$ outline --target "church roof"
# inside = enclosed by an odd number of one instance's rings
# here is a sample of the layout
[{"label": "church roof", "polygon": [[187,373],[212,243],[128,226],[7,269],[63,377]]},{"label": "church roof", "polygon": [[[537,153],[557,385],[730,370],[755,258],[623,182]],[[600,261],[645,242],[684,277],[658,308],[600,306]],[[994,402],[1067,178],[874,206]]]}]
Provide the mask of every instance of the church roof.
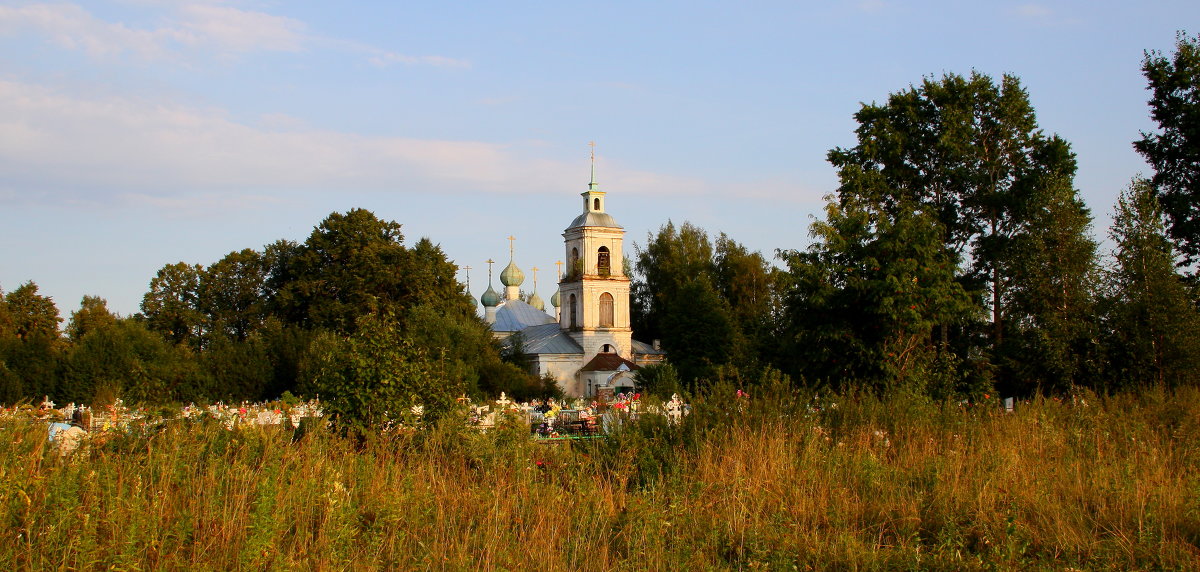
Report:
[{"label": "church roof", "polygon": [[636,340],[631,340],[632,351],[637,354],[644,355],[666,355],[666,352],[660,349],[656,350],[652,345]]},{"label": "church roof", "polygon": [[530,326],[552,324],[557,328],[558,324],[552,316],[520,300],[508,300],[496,312],[495,321],[492,326],[493,330],[499,332],[513,332],[522,330]]},{"label": "church roof", "polygon": [[559,324],[553,323],[528,327],[521,332],[524,339],[524,353],[529,354],[583,354],[583,349],[576,341],[560,329]]},{"label": "church roof", "polygon": [[568,228],[585,227],[587,226],[596,227],[622,228],[611,215],[603,212],[587,212],[581,214],[575,218]]},{"label": "church roof", "polygon": [[616,354],[608,353],[602,353],[597,355],[583,367],[580,371],[618,371],[624,364],[629,372],[640,368],[640,367]]}]

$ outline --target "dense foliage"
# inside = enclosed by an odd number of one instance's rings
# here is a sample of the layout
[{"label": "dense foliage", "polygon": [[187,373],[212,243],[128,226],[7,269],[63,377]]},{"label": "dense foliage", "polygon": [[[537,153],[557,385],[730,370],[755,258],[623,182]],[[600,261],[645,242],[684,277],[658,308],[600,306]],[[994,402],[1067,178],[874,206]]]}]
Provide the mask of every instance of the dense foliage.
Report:
[{"label": "dense foliage", "polygon": [[5,295],[0,304],[0,402],[42,398],[103,404],[117,398],[148,402],[266,399],[289,391],[326,398],[331,410],[353,425],[375,421],[378,413],[422,405],[437,413],[462,393],[520,392],[540,387],[540,380],[501,359],[488,327],[475,315],[471,299],[455,279],[456,267],[428,238],[406,247],[398,223],[379,220],[371,212],[358,209],[326,217],[302,245],[279,240],[261,252],[249,249],[233,252],[207,267],[183,262],[165,265],[150,282],[140,313],[127,318],[111,314],[102,298],[86,296],[60,336],[58,308],[30,282]]}]

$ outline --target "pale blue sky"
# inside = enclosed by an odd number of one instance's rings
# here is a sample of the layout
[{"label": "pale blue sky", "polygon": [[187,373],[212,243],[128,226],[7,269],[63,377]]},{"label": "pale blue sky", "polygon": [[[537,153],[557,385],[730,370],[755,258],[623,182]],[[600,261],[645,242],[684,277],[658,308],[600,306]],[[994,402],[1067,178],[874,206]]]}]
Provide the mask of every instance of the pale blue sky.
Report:
[{"label": "pale blue sky", "polygon": [[1029,92],[1042,128],[1071,142],[1081,165],[1076,184],[1096,217],[1095,234],[1104,238],[1115,195],[1146,166],[1130,145],[1141,130],[1151,129],[1140,65],[1144,49],[1171,50],[1176,30],[1197,27],[1197,2],[910,2],[883,0],[852,2],[309,2],[189,0],[125,0],[78,3],[5,2],[0,8],[0,283],[5,292],[33,279],[67,317],[84,294],[103,296],[117,313],[134,314],[156,270],[176,261],[209,265],[235,249],[256,248],[281,238],[301,242],[327,214],[362,207],[402,224],[409,243],[428,235],[459,264],[472,266],[471,286],[476,298],[486,286],[486,258],[508,263],[507,235],[515,235],[518,265],[543,268],[537,290],[546,300],[554,290],[553,262],[562,258],[561,231],[583,207],[578,195],[588,183],[588,141],[597,141],[596,171],[610,211],[639,245],[669,219],[720,231],[764,254],[808,245],[807,227],[837,182],[826,151],[853,144],[853,114],[860,106],[942,72],[1018,75]]}]

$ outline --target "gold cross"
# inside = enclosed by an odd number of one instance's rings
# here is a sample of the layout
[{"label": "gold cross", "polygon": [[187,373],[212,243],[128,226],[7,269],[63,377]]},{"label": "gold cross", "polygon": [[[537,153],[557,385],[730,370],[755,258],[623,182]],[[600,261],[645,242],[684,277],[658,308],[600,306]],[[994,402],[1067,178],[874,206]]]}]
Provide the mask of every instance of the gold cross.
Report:
[{"label": "gold cross", "polygon": [[536,292],[537,282],[537,272],[540,270],[536,266],[531,268],[531,269],[533,273],[533,279],[534,289]]},{"label": "gold cross", "polygon": [[555,264],[557,268],[557,272],[559,280],[561,281],[562,274],[561,270],[563,265],[564,265],[564,261],[559,260],[554,263]]},{"label": "gold cross", "polygon": [[510,235],[510,236],[506,238],[510,241],[510,257],[511,257],[514,251],[514,244],[516,239],[515,236]]}]

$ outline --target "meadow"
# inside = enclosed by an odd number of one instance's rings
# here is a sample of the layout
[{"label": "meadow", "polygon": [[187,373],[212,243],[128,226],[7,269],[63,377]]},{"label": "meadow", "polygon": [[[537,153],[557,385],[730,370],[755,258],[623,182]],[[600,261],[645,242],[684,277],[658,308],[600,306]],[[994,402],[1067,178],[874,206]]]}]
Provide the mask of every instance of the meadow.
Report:
[{"label": "meadow", "polygon": [[624,425],[606,439],[546,445],[532,441],[516,419],[482,433],[450,418],[431,428],[360,439],[343,437],[323,426],[252,426],[230,430],[213,421],[178,422],[93,443],[66,457],[47,442],[45,426],[11,419],[0,425],[0,560],[17,569],[541,569],[545,570],[708,569],[1194,569],[1200,566],[1200,396],[1196,389],[1033,399],[1006,413],[995,401],[970,406],[856,393],[817,396],[780,387],[757,389],[749,399],[732,399],[727,387],[693,399],[693,412],[678,426],[655,416]]}]

